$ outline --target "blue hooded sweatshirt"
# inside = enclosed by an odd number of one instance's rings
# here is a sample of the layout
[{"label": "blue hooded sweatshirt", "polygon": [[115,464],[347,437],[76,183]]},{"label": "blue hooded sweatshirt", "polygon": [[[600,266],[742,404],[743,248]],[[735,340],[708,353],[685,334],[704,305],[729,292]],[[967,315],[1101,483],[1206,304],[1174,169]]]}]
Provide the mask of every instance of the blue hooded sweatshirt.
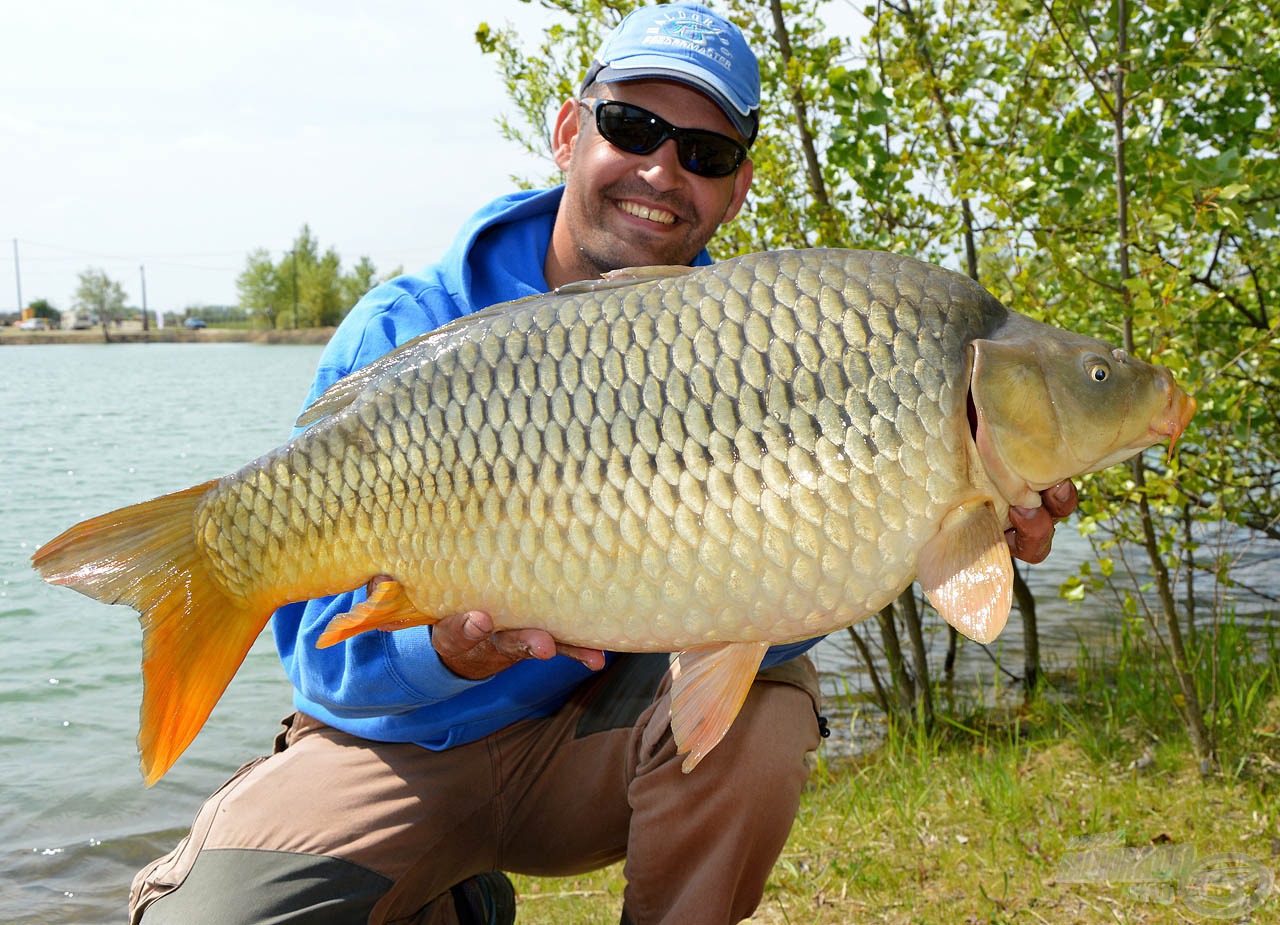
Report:
[{"label": "blue hooded sweatshirt", "polygon": [[[576,661],[561,655],[546,661],[524,660],[484,681],[468,681],[453,674],[441,661],[431,643],[430,628],[418,627],[392,632],[366,632],[325,650],[314,645],[330,619],[365,599],[364,587],[347,593],[282,607],[272,618],[277,648],[294,690],[294,707],[350,734],[377,741],[412,742],[437,751],[474,741],[517,721],[553,714],[592,672]],[[351,310],[325,348],[305,408],[336,381],[417,336],[486,306],[548,291],[543,266],[563,187],[548,190],[516,192],[493,201],[470,218],[444,258],[417,276],[402,276],[374,288]],[[764,662],[766,667],[796,656],[816,643],[817,639],[771,649]],[[712,262],[704,249],[692,263],[699,266]]]}]

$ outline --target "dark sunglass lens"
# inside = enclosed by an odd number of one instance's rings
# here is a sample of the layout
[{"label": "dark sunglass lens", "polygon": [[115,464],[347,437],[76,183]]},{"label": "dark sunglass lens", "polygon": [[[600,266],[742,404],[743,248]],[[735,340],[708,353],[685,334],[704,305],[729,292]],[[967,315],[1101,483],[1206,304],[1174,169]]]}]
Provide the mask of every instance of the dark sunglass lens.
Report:
[{"label": "dark sunglass lens", "polygon": [[679,139],[678,155],[683,166],[693,173],[708,177],[721,177],[733,172],[740,164],[739,148],[729,139],[716,135],[696,133],[687,133]]},{"label": "dark sunglass lens", "polygon": [[618,103],[606,103],[598,110],[598,126],[605,139],[616,146],[631,153],[642,154],[649,153],[661,143],[666,133],[666,126],[655,123],[654,119],[644,110]]}]

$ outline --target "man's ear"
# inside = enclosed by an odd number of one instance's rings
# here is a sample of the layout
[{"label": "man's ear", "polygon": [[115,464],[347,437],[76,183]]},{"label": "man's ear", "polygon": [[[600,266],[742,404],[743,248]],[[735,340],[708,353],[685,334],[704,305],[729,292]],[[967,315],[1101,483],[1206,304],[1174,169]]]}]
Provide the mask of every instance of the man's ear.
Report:
[{"label": "man's ear", "polygon": [[565,100],[557,116],[552,135],[553,155],[554,161],[561,171],[567,172],[572,154],[579,132],[580,121],[579,116],[579,104],[575,99]]},{"label": "man's ear", "polygon": [[754,171],[753,163],[748,157],[739,168],[734,177],[733,195],[721,223],[731,221],[738,213],[744,204],[748,194],[753,177]]}]

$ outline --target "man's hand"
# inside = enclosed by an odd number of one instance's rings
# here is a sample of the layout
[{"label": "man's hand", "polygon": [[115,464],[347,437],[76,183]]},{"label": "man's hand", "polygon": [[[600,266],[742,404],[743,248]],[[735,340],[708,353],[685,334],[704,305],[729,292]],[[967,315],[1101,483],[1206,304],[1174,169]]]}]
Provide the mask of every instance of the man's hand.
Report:
[{"label": "man's hand", "polygon": [[546,660],[560,654],[574,658],[592,670],[599,670],[605,666],[604,654],[601,650],[558,643],[548,632],[532,629],[520,629],[495,632],[489,615],[479,611],[470,611],[443,619],[432,627],[432,642],[442,661],[455,675],[470,680],[480,680],[490,677],[523,659],[531,658]]},{"label": "man's hand", "polygon": [[1049,554],[1052,543],[1055,521],[1067,517],[1076,509],[1078,498],[1077,489],[1069,479],[1041,492],[1042,506],[1038,508],[1011,507],[1008,514],[1013,527],[1005,532],[1006,539],[1014,557],[1033,564],[1043,561]]}]

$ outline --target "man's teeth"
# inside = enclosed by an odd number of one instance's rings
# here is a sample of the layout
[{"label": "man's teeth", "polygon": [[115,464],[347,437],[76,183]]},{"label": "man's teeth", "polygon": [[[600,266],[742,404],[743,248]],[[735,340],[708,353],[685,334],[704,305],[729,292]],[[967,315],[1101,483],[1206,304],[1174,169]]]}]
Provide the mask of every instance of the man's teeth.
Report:
[{"label": "man's teeth", "polygon": [[621,201],[618,206],[625,212],[632,215],[662,224],[673,224],[676,220],[676,216],[672,213],[656,208],[651,208],[629,201]]}]

